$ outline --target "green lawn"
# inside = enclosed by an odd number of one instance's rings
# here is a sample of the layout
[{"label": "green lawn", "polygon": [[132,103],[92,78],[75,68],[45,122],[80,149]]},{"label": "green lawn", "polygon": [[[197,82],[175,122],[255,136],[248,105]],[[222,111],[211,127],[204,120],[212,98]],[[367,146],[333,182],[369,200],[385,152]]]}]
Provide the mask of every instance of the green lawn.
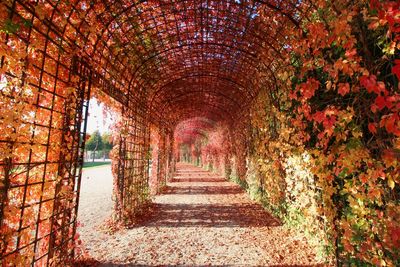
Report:
[{"label": "green lawn", "polygon": [[109,165],[112,163],[108,161],[105,162],[84,162],[83,167],[84,169],[89,168],[99,167],[102,166]]}]

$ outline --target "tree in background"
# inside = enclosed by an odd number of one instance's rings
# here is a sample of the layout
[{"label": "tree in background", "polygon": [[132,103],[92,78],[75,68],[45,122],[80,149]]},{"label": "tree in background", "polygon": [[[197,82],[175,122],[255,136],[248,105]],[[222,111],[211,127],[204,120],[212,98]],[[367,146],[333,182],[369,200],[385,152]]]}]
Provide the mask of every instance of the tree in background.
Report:
[{"label": "tree in background", "polygon": [[101,136],[103,143],[103,159],[104,161],[106,157],[109,153],[113,147],[112,138],[111,134],[109,133],[105,133]]},{"label": "tree in background", "polygon": [[93,151],[93,157],[92,159],[94,163],[96,152],[96,151],[100,150],[101,151],[103,149],[104,145],[102,138],[99,131],[97,130],[93,132],[90,137],[87,141],[85,146],[86,150],[91,151]]}]

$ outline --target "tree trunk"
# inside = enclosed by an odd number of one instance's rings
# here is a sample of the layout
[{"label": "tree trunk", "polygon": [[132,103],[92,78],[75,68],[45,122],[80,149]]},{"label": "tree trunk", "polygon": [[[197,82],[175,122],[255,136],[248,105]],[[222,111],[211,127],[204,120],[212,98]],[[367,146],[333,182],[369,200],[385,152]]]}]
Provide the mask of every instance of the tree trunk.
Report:
[{"label": "tree trunk", "polygon": [[93,161],[92,162],[96,161],[95,160],[95,158],[96,150],[97,150],[99,141],[97,139],[96,146],[93,151]]}]

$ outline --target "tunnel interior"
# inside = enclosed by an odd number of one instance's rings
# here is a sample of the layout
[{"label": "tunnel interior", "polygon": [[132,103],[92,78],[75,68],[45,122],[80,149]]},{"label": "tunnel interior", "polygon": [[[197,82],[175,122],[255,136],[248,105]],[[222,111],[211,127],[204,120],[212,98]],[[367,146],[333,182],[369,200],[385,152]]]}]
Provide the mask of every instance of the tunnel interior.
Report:
[{"label": "tunnel interior", "polygon": [[[367,75],[368,64],[350,53],[363,53],[353,35],[340,36],[340,31],[354,25],[351,20],[362,6],[345,1],[335,4],[322,1],[240,0],[199,1],[187,0],[165,1],[161,0],[137,1],[120,0],[70,1],[41,0],[37,1],[9,0],[0,2],[0,45],[1,132],[1,202],[2,260],[28,263],[40,266],[69,261],[75,257],[74,253],[79,193],[89,99],[94,96],[120,115],[114,135],[113,163],[115,212],[114,219],[128,225],[141,213],[151,194],[157,194],[172,176],[177,161],[189,161],[225,176],[245,180],[249,172],[269,171],[282,178],[284,155],[275,144],[280,137],[286,140],[284,149],[308,142],[322,151],[333,144],[331,139],[322,144],[312,138],[312,127],[325,138],[334,134],[333,125],[350,113],[350,100],[339,98],[348,94],[349,77]],[[374,142],[381,137],[368,133],[368,120],[353,128],[382,148],[398,147],[398,101],[397,79],[386,83],[385,96],[393,96],[391,104],[374,118],[386,116],[382,127],[394,121],[383,142]],[[328,86],[308,77],[323,75],[318,72],[327,72],[338,85],[320,95],[314,92]],[[331,193],[322,201],[318,189],[314,189],[312,204],[325,201],[324,207],[332,207]],[[284,192],[288,186],[281,178],[269,185],[276,191]],[[392,164],[382,171],[390,174],[395,184],[398,165]],[[294,114],[283,118],[283,111],[292,108],[302,117],[297,122]],[[350,157],[381,154],[374,148]],[[387,193],[386,201],[398,201],[398,185],[396,193]],[[327,39],[322,25],[332,31],[337,39]],[[264,161],[256,161],[262,156],[256,152],[268,146],[270,150],[263,152]],[[337,186],[326,174],[326,188]],[[335,11],[334,18],[323,12],[324,8]],[[302,128],[301,134],[295,134],[290,127]],[[359,118],[364,111],[357,109],[354,116]],[[312,119],[322,124],[312,126]],[[313,50],[318,45],[326,50]],[[366,104],[357,101],[358,108]],[[305,53],[302,63],[297,60]],[[318,65],[318,70],[307,67]],[[333,51],[337,45],[344,48]],[[259,180],[260,186],[269,187]],[[323,112],[323,118],[316,116]]]}]

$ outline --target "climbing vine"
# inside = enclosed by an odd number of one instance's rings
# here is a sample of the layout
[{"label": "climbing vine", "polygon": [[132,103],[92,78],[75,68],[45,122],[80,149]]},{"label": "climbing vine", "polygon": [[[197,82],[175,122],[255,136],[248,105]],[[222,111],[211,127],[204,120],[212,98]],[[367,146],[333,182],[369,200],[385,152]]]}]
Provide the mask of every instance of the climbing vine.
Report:
[{"label": "climbing vine", "polygon": [[[306,230],[338,264],[400,266],[400,210],[399,206],[400,178],[400,57],[400,5],[397,1],[377,0],[347,1],[220,1],[179,1],[168,4],[164,1],[116,1],[114,5],[106,1],[39,1],[7,0],[0,3],[0,202],[1,255],[9,265],[48,265],[66,262],[74,257],[76,215],[82,159],[87,100],[94,95],[121,115],[115,127],[113,157],[115,217],[129,226],[150,198],[150,186],[164,185],[179,155],[231,177],[245,187],[268,208],[290,225]],[[149,185],[149,158],[153,160]]]},{"label": "climbing vine", "polygon": [[400,180],[399,151],[400,124],[399,61],[397,57],[399,50],[400,11],[398,3],[389,1],[376,1],[352,3],[345,1],[337,1],[330,3],[320,1],[318,8],[312,9],[309,20],[302,22],[300,28],[293,32],[293,39],[286,51],[290,61],[289,67],[278,73],[280,92],[288,92],[279,98],[279,106],[269,94],[261,93],[259,97],[261,106],[256,106],[252,122],[256,137],[256,157],[262,174],[260,186],[265,192],[268,203],[288,216],[293,208],[309,221],[305,224],[311,232],[324,230],[336,255],[338,263],[383,265],[394,266],[399,264],[399,184]]}]

